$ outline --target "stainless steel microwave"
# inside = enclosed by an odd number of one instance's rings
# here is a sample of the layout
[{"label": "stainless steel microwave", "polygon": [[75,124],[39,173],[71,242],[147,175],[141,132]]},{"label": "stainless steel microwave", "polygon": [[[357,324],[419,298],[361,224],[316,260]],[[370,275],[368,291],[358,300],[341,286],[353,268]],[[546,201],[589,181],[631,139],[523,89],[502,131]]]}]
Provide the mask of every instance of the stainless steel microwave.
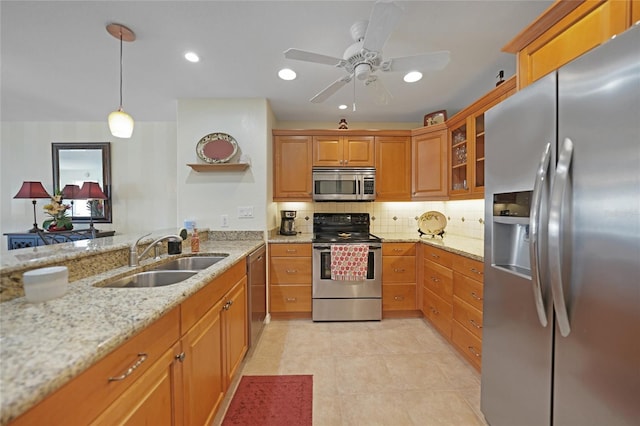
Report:
[{"label": "stainless steel microwave", "polygon": [[313,201],[375,201],[375,168],[370,168],[313,168],[312,174],[313,182]]}]

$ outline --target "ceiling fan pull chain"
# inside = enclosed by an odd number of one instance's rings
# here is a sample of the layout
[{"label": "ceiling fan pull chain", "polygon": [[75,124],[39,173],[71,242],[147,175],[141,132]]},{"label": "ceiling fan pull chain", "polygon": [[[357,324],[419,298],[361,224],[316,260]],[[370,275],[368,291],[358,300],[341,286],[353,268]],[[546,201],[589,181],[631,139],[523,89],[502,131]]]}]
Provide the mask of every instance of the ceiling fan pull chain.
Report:
[{"label": "ceiling fan pull chain", "polygon": [[354,82],[353,87],[353,112],[357,111],[356,110],[356,80],[354,77],[353,82]]}]

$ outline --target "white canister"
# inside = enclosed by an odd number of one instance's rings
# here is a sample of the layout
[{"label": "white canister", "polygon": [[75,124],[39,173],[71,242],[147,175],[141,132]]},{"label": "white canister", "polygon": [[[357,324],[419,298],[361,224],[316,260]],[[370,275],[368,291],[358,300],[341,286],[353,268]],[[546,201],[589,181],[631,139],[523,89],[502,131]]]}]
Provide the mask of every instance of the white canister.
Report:
[{"label": "white canister", "polygon": [[54,266],[27,271],[23,275],[23,282],[24,290],[27,301],[34,303],[42,302],[62,296],[66,293],[68,286],[68,268],[65,266]]}]

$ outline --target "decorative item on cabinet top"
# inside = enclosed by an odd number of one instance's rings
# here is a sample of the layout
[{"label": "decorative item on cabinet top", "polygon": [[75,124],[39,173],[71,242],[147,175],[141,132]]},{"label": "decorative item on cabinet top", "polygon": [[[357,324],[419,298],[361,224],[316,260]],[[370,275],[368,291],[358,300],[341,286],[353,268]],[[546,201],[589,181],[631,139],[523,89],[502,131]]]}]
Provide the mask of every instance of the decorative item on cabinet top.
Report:
[{"label": "decorative item on cabinet top", "polygon": [[250,165],[245,156],[241,156],[239,162],[229,162],[235,157],[238,152],[238,145],[236,141],[232,136],[225,133],[215,132],[206,135],[199,140],[196,146],[196,155],[206,163],[186,164],[196,172],[219,171],[241,171],[246,169]]},{"label": "decorative item on cabinet top", "polygon": [[436,111],[425,115],[423,124],[425,127],[437,124],[440,124],[446,121],[447,117],[447,113],[446,110],[439,110],[441,111]]}]

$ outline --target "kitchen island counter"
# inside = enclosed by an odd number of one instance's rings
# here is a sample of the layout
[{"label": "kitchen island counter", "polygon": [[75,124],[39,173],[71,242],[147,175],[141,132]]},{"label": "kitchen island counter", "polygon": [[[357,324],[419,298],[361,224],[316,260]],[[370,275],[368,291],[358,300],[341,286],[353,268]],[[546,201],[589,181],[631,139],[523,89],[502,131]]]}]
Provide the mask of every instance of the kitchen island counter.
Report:
[{"label": "kitchen island counter", "polygon": [[70,283],[67,293],[62,297],[38,304],[28,303],[23,296],[2,303],[0,310],[0,356],[2,360],[0,368],[0,424],[4,425],[30,408],[72,379],[195,293],[215,278],[219,276],[262,244],[262,240],[227,241],[209,240],[201,242],[201,253],[227,253],[228,257],[180,283],[163,287],[149,288],[99,288],[93,286],[98,282],[147,267],[157,261],[150,259],[142,261],[139,268],[124,266]]}]

